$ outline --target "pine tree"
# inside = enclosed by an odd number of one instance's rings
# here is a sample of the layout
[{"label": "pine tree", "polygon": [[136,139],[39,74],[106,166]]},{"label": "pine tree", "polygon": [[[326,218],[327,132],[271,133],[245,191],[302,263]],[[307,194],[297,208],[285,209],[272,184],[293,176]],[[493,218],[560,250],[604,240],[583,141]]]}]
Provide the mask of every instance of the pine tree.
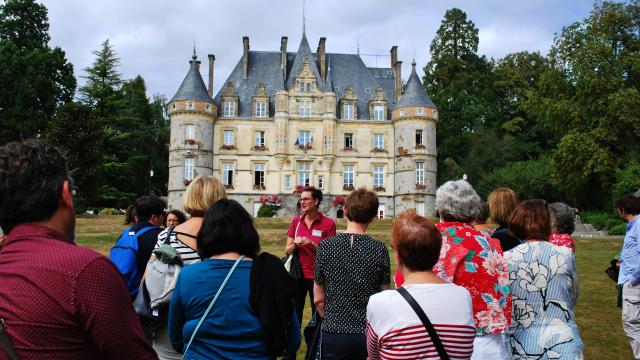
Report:
[{"label": "pine tree", "polygon": [[86,79],[86,84],[78,88],[82,101],[97,110],[99,116],[104,118],[115,110],[110,106],[110,101],[122,84],[121,74],[118,71],[120,61],[116,53],[107,39],[101,45],[100,50],[92,51],[96,58],[92,65],[83,70],[88,74],[82,78]]}]

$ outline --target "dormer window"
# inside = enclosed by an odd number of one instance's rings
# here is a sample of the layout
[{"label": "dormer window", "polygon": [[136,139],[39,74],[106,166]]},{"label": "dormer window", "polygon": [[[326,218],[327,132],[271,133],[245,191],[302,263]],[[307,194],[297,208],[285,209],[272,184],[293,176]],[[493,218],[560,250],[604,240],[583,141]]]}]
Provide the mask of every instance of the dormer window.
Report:
[{"label": "dormer window", "polygon": [[299,92],[304,93],[310,93],[311,91],[311,82],[305,81],[301,81],[299,84]]},{"label": "dormer window", "polygon": [[423,115],[424,113],[424,108],[422,107],[418,107],[417,110],[417,115]]},{"label": "dormer window", "polygon": [[384,110],[384,106],[380,105],[375,105],[373,108],[373,120],[384,120],[384,115],[385,111]]},{"label": "dormer window", "polygon": [[354,105],[352,104],[344,104],[343,107],[343,119],[348,120],[353,120],[354,118]]},{"label": "dormer window", "polygon": [[194,102],[190,101],[188,103],[188,109],[193,109],[193,103]]},{"label": "dormer window", "polygon": [[262,100],[258,100],[255,104],[255,111],[256,117],[267,117],[267,113],[266,110],[267,109],[266,105],[266,101]]},{"label": "dormer window", "polygon": [[226,117],[235,117],[235,101],[231,100],[226,100],[224,103],[224,109],[223,116]]}]

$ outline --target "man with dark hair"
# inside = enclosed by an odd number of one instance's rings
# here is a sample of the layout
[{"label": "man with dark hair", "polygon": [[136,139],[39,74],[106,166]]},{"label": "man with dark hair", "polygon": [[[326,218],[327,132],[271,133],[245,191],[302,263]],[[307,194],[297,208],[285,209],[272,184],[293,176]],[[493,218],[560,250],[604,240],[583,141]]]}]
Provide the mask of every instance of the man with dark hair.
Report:
[{"label": "man with dark hair", "polygon": [[25,359],[52,359],[56,358],[81,359],[157,359],[153,349],[146,343],[142,329],[131,306],[126,306],[129,300],[126,288],[117,270],[108,259],[94,251],[74,244],[75,216],[72,187],[65,159],[55,147],[33,140],[22,143],[14,142],[0,148],[0,225],[7,233],[7,239],[0,250],[0,317],[6,324],[6,330],[20,356]]},{"label": "man with dark hair", "polygon": [[621,262],[618,280],[618,284],[622,286],[622,323],[625,334],[629,337],[632,350],[636,359],[640,359],[640,317],[636,314],[640,313],[640,275],[640,220],[637,219],[640,215],[640,199],[631,194],[626,194],[615,201],[614,205],[618,212],[619,216],[628,223],[626,230],[623,247],[620,260]]},{"label": "man with dark hair", "polygon": [[[124,277],[131,296],[135,298],[141,279],[154,248],[157,242],[158,234],[163,230],[159,227],[164,225],[166,203],[158,197],[154,195],[144,195],[137,199],[135,205],[137,223],[124,231],[112,249],[110,254],[110,258],[118,268]],[[130,243],[135,241],[135,245]],[[135,255],[135,259],[130,259]]]}]

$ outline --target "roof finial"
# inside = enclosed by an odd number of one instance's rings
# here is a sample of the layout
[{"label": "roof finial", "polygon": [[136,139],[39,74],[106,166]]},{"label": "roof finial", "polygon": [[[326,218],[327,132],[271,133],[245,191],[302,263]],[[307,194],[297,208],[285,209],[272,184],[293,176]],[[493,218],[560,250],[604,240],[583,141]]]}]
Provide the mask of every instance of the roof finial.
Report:
[{"label": "roof finial", "polygon": [[415,50],[414,48],[413,55],[412,66],[414,69],[416,65],[415,56]]},{"label": "roof finial", "polygon": [[359,33],[357,36],[357,53],[358,57],[360,55],[359,40]]},{"label": "roof finial", "polygon": [[305,12],[306,0],[303,0],[303,36],[306,32],[306,21]]},{"label": "roof finial", "polygon": [[193,41],[193,52],[192,59],[195,60],[197,59],[196,51],[196,47],[195,38]]}]

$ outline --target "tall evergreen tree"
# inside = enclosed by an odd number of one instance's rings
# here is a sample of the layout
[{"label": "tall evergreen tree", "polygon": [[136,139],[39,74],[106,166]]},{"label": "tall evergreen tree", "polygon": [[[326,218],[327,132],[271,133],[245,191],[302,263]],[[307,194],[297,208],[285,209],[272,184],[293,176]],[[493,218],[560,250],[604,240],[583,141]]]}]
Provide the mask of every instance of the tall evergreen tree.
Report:
[{"label": "tall evergreen tree", "polygon": [[32,0],[7,0],[0,7],[0,70],[0,143],[40,136],[59,105],[72,101],[76,85],[76,81],[73,75],[73,66],[68,62],[62,49],[48,47],[49,36],[48,31],[49,27],[46,8]]},{"label": "tall evergreen tree", "polygon": [[101,49],[91,52],[96,58],[92,65],[84,69],[87,75],[82,77],[86,79],[86,84],[78,88],[82,101],[97,110],[99,116],[106,117],[116,109],[110,106],[113,102],[111,101],[122,84],[121,75],[118,70],[120,60],[107,38],[101,45]]},{"label": "tall evergreen tree", "polygon": [[[459,178],[466,172],[472,180],[477,180],[482,170],[478,163],[468,157],[475,132],[487,125],[495,122],[497,117],[497,109],[494,92],[492,90],[492,64],[484,57],[480,57],[476,54],[478,45],[478,29],[462,10],[454,8],[446,11],[444,18],[430,47],[431,60],[425,67],[424,84],[427,91],[438,108],[439,114],[439,134],[446,134],[437,138],[438,146],[438,177],[440,182],[454,178]],[[491,166],[491,164],[485,164],[481,166]]]}]

